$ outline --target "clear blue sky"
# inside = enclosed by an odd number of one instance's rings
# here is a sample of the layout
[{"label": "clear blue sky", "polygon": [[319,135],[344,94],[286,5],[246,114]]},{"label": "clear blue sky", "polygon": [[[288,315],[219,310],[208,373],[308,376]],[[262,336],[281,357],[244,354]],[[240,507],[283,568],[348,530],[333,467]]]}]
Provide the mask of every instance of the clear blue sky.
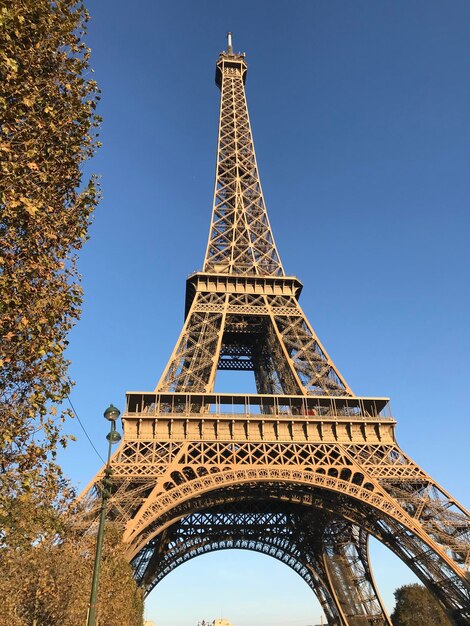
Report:
[{"label": "clear blue sky", "polygon": [[[107,424],[101,414],[111,401],[123,409],[125,390],[153,390],[183,323],[184,281],[188,274],[201,267],[209,224],[213,189],[219,94],[214,82],[215,62],[228,30],[233,30],[235,50],[246,51],[248,63],[247,94],[264,193],[278,248],[287,272],[298,276],[305,283],[301,304],[338,367],[357,394],[391,396],[400,446],[465,505],[470,505],[468,474],[470,348],[469,311],[470,4],[467,0],[338,1],[161,1],[87,0],[92,19],[88,38],[96,77],[102,89],[103,147],[88,169],[101,174],[104,197],[80,260],[85,296],[82,319],[70,335],[71,376],[77,381],[71,399],[94,441],[105,454]],[[320,609],[304,582],[284,565],[253,553],[226,552],[200,557],[171,573],[149,597],[146,614],[160,626],[189,626],[224,613],[237,626],[302,626],[319,623]],[[68,427],[79,438],[62,458],[65,471],[83,488],[101,464],[75,422]],[[413,576],[383,549],[373,548],[376,576],[389,609],[393,608],[393,589]]]}]

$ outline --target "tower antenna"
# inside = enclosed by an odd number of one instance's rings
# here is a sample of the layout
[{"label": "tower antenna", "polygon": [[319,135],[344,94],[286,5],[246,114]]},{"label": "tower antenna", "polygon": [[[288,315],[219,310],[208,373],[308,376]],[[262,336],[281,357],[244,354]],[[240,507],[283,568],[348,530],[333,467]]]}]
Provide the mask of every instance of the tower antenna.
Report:
[{"label": "tower antenna", "polygon": [[229,32],[227,34],[228,45],[227,43],[227,53],[229,54],[233,54],[232,38],[232,34],[233,33]]}]

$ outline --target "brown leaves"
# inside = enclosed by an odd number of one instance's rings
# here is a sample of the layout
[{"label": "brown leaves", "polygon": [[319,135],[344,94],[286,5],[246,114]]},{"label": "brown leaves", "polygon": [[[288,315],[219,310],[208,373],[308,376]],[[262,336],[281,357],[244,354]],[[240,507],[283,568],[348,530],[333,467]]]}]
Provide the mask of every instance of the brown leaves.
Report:
[{"label": "brown leaves", "polygon": [[[1,626],[25,626],[30,624],[74,626],[85,621],[94,546],[94,537],[71,538],[64,524],[64,513],[73,495],[55,460],[57,448],[68,443],[61,426],[70,413],[60,407],[70,391],[67,361],[64,356],[68,332],[79,317],[82,295],[76,264],[78,252],[87,238],[92,213],[100,197],[96,179],[82,181],[81,166],[98,148],[97,129],[101,120],[94,112],[99,95],[96,83],[89,79],[89,51],[83,41],[88,14],[79,0],[17,0],[3,5],[0,15],[0,74],[2,81],[0,143],[2,188],[0,192],[0,233],[2,253],[0,263],[0,349],[2,373],[0,377],[0,567]],[[114,535],[110,531],[102,573],[104,595],[113,590],[113,606],[99,614],[102,626],[112,626],[118,613],[123,624],[138,626],[142,623],[142,599]]]},{"label": "brown leaves", "polygon": [[[28,491],[37,494],[42,507],[53,506],[65,492],[60,470],[53,462],[56,447],[64,441],[60,432],[61,412],[58,408],[70,390],[64,351],[68,332],[79,317],[81,298],[76,267],[76,256],[85,238],[98,195],[95,181],[81,183],[81,164],[97,149],[96,131],[99,121],[90,105],[99,99],[96,84],[88,79],[88,50],[82,40],[88,16],[79,0],[18,0],[3,7],[0,14],[0,71],[2,86],[0,141],[2,190],[0,197],[0,234],[2,252],[0,274],[1,331],[0,350],[2,361],[0,420],[0,527],[8,529],[8,541],[13,545],[22,535],[18,519],[9,517],[10,507]],[[38,538],[53,517],[40,515],[40,507],[33,507],[23,521],[27,526],[27,537]]]},{"label": "brown leaves", "polygon": [[7,69],[6,77],[6,81],[11,80],[17,76],[18,70],[18,64],[16,60],[15,59],[4,56],[2,60]]},{"label": "brown leaves", "polygon": [[24,96],[22,99],[23,104],[24,104],[28,107],[32,107],[35,101],[31,96]]},{"label": "brown leaves", "polygon": [[[20,559],[8,558],[3,561],[3,575],[0,580],[0,594],[3,600],[0,626],[29,626],[35,623],[45,626],[74,626],[85,623],[91,583],[95,540],[95,536],[77,536],[65,525],[58,528],[59,536],[47,537],[39,544],[24,551]],[[117,614],[120,623],[129,626],[141,626],[143,619],[143,596],[133,580],[131,568],[124,555],[124,546],[120,543],[121,529],[109,523],[106,529],[98,599],[98,614],[100,626],[115,626]],[[29,495],[19,503],[18,510],[14,514],[20,524],[31,511],[31,496]]]}]

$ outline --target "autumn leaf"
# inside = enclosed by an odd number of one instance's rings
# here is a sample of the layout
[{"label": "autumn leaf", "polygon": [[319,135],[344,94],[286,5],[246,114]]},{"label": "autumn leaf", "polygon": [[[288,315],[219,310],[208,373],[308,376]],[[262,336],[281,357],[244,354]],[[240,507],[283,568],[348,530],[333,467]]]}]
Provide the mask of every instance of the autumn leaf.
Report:
[{"label": "autumn leaf", "polygon": [[26,204],[25,209],[28,214],[32,216],[34,216],[38,210],[36,206],[32,203],[28,202],[28,204]]}]

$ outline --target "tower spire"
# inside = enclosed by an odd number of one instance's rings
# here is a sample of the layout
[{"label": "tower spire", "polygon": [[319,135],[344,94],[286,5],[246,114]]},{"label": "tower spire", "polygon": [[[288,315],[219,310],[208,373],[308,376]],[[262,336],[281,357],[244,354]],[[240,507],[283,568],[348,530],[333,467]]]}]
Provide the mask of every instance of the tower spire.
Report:
[{"label": "tower spire", "polygon": [[229,31],[227,51],[221,53],[216,65],[216,82],[221,92],[217,159],[212,218],[204,266],[204,272],[227,274],[248,274],[282,276],[284,272],[271,230],[263,196],[258,170],[244,87],[247,70],[245,54],[233,54],[232,35]]}]

